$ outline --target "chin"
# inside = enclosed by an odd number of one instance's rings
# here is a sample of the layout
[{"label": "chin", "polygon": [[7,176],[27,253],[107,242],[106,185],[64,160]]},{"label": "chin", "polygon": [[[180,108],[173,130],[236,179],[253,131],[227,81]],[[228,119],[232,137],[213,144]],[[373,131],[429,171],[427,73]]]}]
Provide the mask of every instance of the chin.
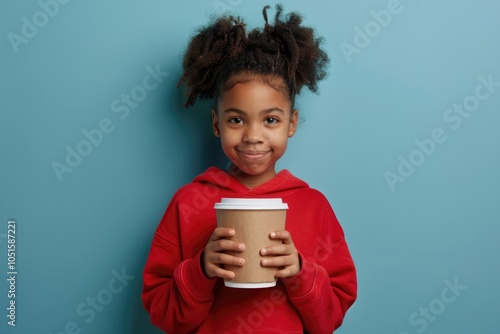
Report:
[{"label": "chin", "polygon": [[238,167],[241,172],[249,176],[259,176],[263,174],[264,174],[270,170],[272,170],[272,168],[265,168],[261,167],[251,168],[242,168]]}]

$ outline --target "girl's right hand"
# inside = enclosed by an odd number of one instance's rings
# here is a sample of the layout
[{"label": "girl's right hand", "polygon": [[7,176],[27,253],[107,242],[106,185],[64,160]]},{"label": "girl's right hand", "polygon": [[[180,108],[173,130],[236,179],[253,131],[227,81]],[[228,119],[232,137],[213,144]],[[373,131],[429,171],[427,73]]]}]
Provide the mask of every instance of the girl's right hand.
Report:
[{"label": "girl's right hand", "polygon": [[221,265],[227,265],[244,266],[244,259],[230,255],[225,253],[225,251],[235,251],[240,252],[245,249],[245,245],[242,243],[227,239],[234,236],[235,232],[234,229],[218,227],[213,232],[204,250],[203,261],[204,273],[210,278],[218,277],[231,279],[235,276],[234,272],[222,269]]}]

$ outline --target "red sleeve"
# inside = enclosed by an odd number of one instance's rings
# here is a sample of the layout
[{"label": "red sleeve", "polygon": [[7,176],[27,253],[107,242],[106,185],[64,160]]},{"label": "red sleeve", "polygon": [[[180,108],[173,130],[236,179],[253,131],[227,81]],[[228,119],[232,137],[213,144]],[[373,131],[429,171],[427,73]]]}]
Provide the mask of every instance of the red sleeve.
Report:
[{"label": "red sleeve", "polygon": [[182,249],[179,234],[179,221],[178,206],[174,196],[155,233],[149,255],[144,269],[142,298],[144,306],[150,315],[151,321],[154,325],[169,333],[193,333],[206,318],[212,305],[214,298],[213,291],[216,281],[205,276],[202,270],[200,261],[203,251],[199,251],[193,258],[182,259]]},{"label": "red sleeve", "polygon": [[[324,229],[320,230],[315,243],[316,247],[312,252],[300,253],[301,265],[301,270],[296,276],[283,280],[290,299],[300,314],[305,330],[310,333],[326,333],[330,334],[342,324],[345,314],[350,306],[354,303],[357,295],[357,281],[355,267],[341,228],[331,208],[328,203],[329,210],[323,211]],[[330,236],[334,236],[333,242],[325,244],[325,234],[321,237],[321,233],[329,233]]]}]

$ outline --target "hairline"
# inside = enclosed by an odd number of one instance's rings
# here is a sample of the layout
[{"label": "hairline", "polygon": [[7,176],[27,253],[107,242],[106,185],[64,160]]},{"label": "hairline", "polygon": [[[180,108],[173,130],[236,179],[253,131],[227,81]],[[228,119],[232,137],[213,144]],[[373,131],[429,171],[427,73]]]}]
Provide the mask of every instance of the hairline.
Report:
[{"label": "hairline", "polygon": [[[253,80],[258,80],[266,84],[277,91],[283,94],[288,98],[291,103],[290,110],[292,114],[294,109],[295,103],[295,92],[291,91],[291,90],[285,79],[282,75],[274,73],[261,73],[249,70],[243,70],[238,72],[232,73],[226,81],[221,85],[219,90],[215,97],[215,110],[219,100],[223,93],[231,89],[238,84],[251,82]],[[278,81],[280,83],[277,85],[272,84],[273,80],[274,82]],[[234,80],[234,78],[239,76],[243,78]]]}]

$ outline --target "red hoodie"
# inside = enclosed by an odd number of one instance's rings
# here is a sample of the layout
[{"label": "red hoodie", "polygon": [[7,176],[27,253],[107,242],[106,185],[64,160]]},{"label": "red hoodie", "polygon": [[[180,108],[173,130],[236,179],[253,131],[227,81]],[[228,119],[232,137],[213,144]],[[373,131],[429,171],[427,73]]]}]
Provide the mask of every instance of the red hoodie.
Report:
[{"label": "red hoodie", "polygon": [[[144,306],[150,314],[152,323],[169,333],[330,333],[341,325],[345,314],[356,298],[357,288],[355,268],[345,240],[343,232],[327,199],[318,191],[313,189],[286,170],[281,171],[271,180],[259,186],[250,189],[225,172],[215,167],[211,167],[177,192],[172,199],[155,233],[143,276],[144,282],[142,298]],[[216,213],[213,205],[223,197],[254,198],[281,198],[289,207],[287,214],[286,226],[299,253],[302,266],[300,272],[292,278],[279,279],[275,288],[253,289],[238,289],[225,287],[221,278],[209,279],[202,271],[202,252],[216,226]]]}]

